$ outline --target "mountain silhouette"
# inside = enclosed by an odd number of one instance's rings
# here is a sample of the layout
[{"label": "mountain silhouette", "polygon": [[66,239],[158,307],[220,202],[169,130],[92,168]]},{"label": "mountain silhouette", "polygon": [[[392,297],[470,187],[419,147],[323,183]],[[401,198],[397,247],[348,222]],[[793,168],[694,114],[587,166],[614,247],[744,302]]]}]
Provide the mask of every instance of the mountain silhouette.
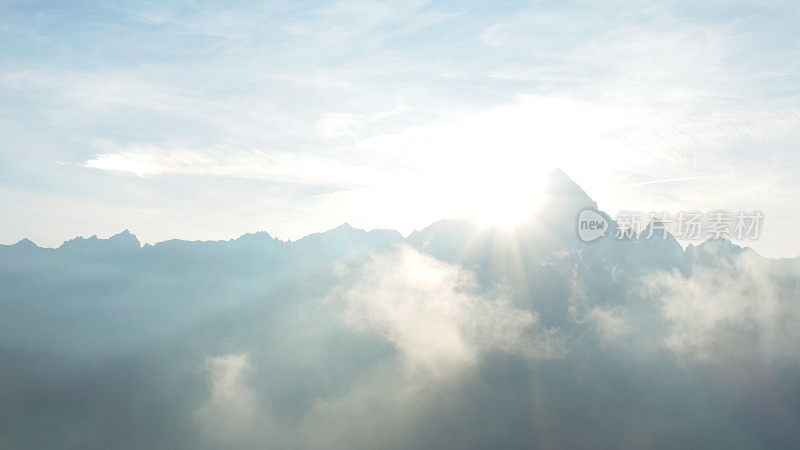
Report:
[{"label": "mountain silhouette", "polygon": [[[87,256],[145,253],[170,250],[192,253],[215,251],[230,252],[241,251],[282,254],[289,253],[344,255],[351,251],[383,249],[405,243],[446,261],[471,264],[492,253],[503,252],[513,247],[525,259],[538,260],[552,252],[580,249],[589,257],[607,257],[636,268],[654,267],[661,269],[684,267],[683,258],[689,258],[675,238],[661,227],[656,228],[653,239],[643,239],[649,232],[650,225],[632,239],[637,245],[621,245],[613,239],[606,239],[600,245],[586,246],[578,240],[575,231],[575,222],[578,212],[585,208],[597,209],[597,203],[577,184],[559,169],[555,169],[548,177],[544,187],[544,200],[536,214],[510,231],[481,226],[472,219],[452,219],[439,221],[419,230],[415,230],[406,239],[396,230],[376,230],[368,231],[357,229],[346,223],[325,232],[311,234],[296,241],[284,241],[274,238],[266,231],[244,234],[238,238],[224,241],[190,241],[175,239],[142,246],[136,236],[125,230],[106,239],[76,237],[63,243],[55,252]],[[0,245],[0,253],[13,247],[18,251],[33,251],[37,246],[26,238],[12,245]],[[609,236],[616,233],[617,223],[603,211],[598,211],[609,223]],[[706,243],[702,246],[708,251],[709,246],[716,248],[723,244]],[[694,254],[696,246],[690,246],[688,251]]]},{"label": "mountain silhouette", "polygon": [[[685,251],[671,234],[657,230],[653,239],[636,238],[624,241],[609,237],[589,246],[577,238],[575,220],[580,209],[597,207],[596,202],[564,173],[557,169],[548,177],[543,205],[531,219],[511,230],[480,226],[472,220],[456,219],[440,221],[404,237],[395,230],[360,230],[346,223],[325,232],[315,233],[295,241],[278,240],[266,232],[248,233],[235,239],[218,241],[190,241],[175,239],[142,246],[136,236],[126,230],[106,239],[76,237],[53,249],[39,248],[27,238],[13,245],[0,246],[0,260],[9,271],[27,267],[11,284],[24,284],[29,280],[46,280],[33,286],[18,287],[22,312],[29,310],[24,299],[31,296],[54,300],[62,293],[69,295],[68,285],[76,283],[98,283],[92,293],[74,299],[72,303],[88,310],[96,304],[111,307],[105,297],[121,303],[120,308],[145,308],[126,287],[133,276],[155,283],[143,290],[164,289],[173,297],[172,303],[159,303],[150,313],[164,317],[147,322],[127,322],[131,332],[99,343],[89,343],[91,336],[79,339],[89,353],[113,347],[124,341],[131,345],[170,329],[167,318],[181,309],[182,302],[197,300],[177,321],[192,322],[230,305],[217,303],[210,295],[225,295],[223,286],[233,280],[254,280],[252,287],[290,285],[303,277],[320,277],[334,261],[357,258],[407,245],[442,261],[470,268],[484,287],[508,283],[516,286],[510,298],[520,307],[535,308],[547,323],[557,324],[566,323],[572,306],[563,300],[569,289],[569,278],[577,274],[593,281],[593,298],[598,304],[613,303],[621,286],[649,272],[677,270],[688,276],[695,264],[707,264],[720,254],[737,255],[740,248],[727,241],[708,242],[698,247],[690,246]],[[26,320],[5,314],[5,332],[8,337]],[[196,280],[190,285],[169,282],[164,274],[176,274]],[[608,219],[611,235],[616,229],[616,224],[608,215],[600,211]],[[78,345],[63,340],[41,345]],[[112,275],[125,283],[109,282],[107,277]],[[53,309],[58,311],[65,304],[61,301]],[[82,335],[80,330],[70,336],[76,338]],[[59,323],[53,327],[63,327],[69,324]]]},{"label": "mountain silhouette", "polygon": [[[798,448],[800,441],[788,423],[797,423],[800,345],[798,295],[800,259],[771,260],[723,239],[683,248],[673,236],[657,227],[622,240],[607,236],[587,245],[578,238],[575,221],[583,208],[597,209],[597,203],[564,173],[556,170],[548,179],[541,208],[514,229],[502,229],[460,219],[440,220],[405,237],[393,230],[360,230],[348,224],[288,242],[263,231],[221,241],[170,240],[143,245],[127,230],[106,239],[77,237],[56,248],[40,248],[28,239],[0,247],[0,445],[4,448],[206,448],[208,436],[227,440],[213,448],[304,447],[380,448],[391,447],[428,448],[631,447],[664,448],[695,446]],[[600,209],[613,235],[618,225]]]}]

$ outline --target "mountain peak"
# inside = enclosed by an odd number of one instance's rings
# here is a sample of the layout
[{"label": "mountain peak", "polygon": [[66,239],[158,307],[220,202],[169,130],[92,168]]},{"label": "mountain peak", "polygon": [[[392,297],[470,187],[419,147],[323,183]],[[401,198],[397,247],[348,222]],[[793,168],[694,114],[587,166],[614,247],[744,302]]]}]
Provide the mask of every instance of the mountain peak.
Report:
[{"label": "mountain peak", "polygon": [[60,249],[87,252],[118,252],[122,251],[127,252],[137,250],[141,248],[141,244],[137,237],[131,233],[127,229],[106,239],[99,239],[96,234],[88,238],[78,237],[72,239],[64,242],[59,248]]},{"label": "mountain peak", "polygon": [[739,254],[743,252],[744,248],[735,244],[730,240],[725,238],[711,238],[713,239],[708,239],[700,244],[697,248],[706,252],[721,255]]},{"label": "mountain peak", "polygon": [[546,221],[557,222],[564,225],[573,223],[574,219],[580,210],[584,208],[597,208],[597,205],[585,191],[562,171],[556,168],[548,177],[545,187],[543,204],[540,213],[543,217],[541,219]]},{"label": "mountain peak", "polygon": [[272,240],[274,239],[268,232],[264,231],[259,231],[252,233],[246,233],[242,235],[235,239],[236,240],[250,241],[251,240]]},{"label": "mountain peak", "polygon": [[108,238],[107,240],[109,243],[113,242],[118,245],[127,247],[131,248],[135,247],[140,248],[141,244],[137,237],[133,234],[127,229],[124,230]]},{"label": "mountain peak", "polygon": [[260,231],[253,233],[246,233],[231,241],[236,245],[245,248],[254,249],[262,249],[276,248],[284,243],[283,242],[273,237],[267,231]]},{"label": "mountain peak", "polygon": [[38,247],[34,242],[27,238],[24,238],[12,245],[15,247],[22,248],[38,248]]},{"label": "mountain peak", "polygon": [[545,195],[549,196],[568,197],[576,199],[587,200],[591,201],[591,197],[576,183],[560,169],[557,168],[550,173],[545,184]]}]

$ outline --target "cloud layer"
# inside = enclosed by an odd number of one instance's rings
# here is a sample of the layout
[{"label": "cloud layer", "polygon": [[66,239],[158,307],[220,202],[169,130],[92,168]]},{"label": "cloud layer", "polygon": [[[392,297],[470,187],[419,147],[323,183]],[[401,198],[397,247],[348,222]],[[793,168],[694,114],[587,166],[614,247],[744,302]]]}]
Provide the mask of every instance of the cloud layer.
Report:
[{"label": "cloud layer", "polygon": [[307,448],[596,447],[730,446],[791,447],[798,443],[790,425],[800,420],[796,407],[800,340],[797,260],[770,260],[722,240],[671,253],[661,240],[569,245],[527,227],[507,232],[446,222],[422,231],[423,241],[389,232],[366,232],[345,226],[292,243],[278,241],[263,233],[231,241],[203,242],[172,241],[141,249],[133,236],[123,233],[110,240],[76,240],[55,251],[27,244],[0,248],[4,286],[0,333],[0,362],[11,369],[0,373],[0,441],[6,447],[108,447]]}]

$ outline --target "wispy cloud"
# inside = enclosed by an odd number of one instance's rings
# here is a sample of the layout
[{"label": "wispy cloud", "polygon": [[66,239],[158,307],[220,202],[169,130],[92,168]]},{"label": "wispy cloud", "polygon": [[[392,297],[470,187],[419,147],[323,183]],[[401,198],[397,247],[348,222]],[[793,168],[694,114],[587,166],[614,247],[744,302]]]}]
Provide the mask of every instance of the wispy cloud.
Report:
[{"label": "wispy cloud", "polygon": [[[476,10],[423,2],[408,4],[345,2],[300,5],[250,2],[234,7],[214,3],[188,6],[141,4],[52,12],[40,3],[30,9],[8,7],[2,33],[28,46],[5,45],[0,79],[5,142],[0,155],[25,174],[26,184],[5,181],[8,188],[69,189],[76,164],[151,177],[194,173],[194,184],[217,174],[300,183],[351,182],[377,191],[398,190],[400,185],[438,187],[473,195],[477,169],[492,172],[484,178],[504,180],[507,196],[533,187],[522,181],[524,169],[539,173],[560,165],[612,208],[639,208],[646,201],[663,210],[673,198],[688,198],[682,188],[622,189],[604,187],[705,175],[698,167],[726,174],[713,192],[697,194],[717,207],[767,186],[797,191],[790,174],[799,164],[792,151],[799,139],[797,39],[793,24],[798,13],[777,3],[756,11],[745,4],[717,5],[712,14],[705,6],[671,2],[631,6],[613,2],[588,5],[491,5]],[[328,215],[339,208],[310,197],[297,200],[317,209],[321,225],[339,219]],[[770,214],[785,229],[797,218],[776,198]],[[432,218],[415,210],[435,210],[439,205],[419,205],[400,214],[421,225]],[[387,218],[376,214],[365,226],[391,226]],[[393,167],[394,176],[370,176],[375,167]],[[124,182],[105,177],[109,193]],[[449,193],[425,195],[452,203]],[[72,164],[51,172],[54,161]],[[350,209],[368,210],[372,204],[361,204]],[[774,243],[764,245],[777,251],[785,247]]]},{"label": "wispy cloud", "polygon": [[289,183],[332,184],[358,185],[373,184],[382,176],[377,170],[363,166],[347,164],[336,159],[285,152],[243,151],[216,148],[212,149],[167,149],[146,145],[144,146],[132,146],[122,151],[111,153],[101,153],[85,162],[86,167],[111,171],[130,173],[142,177],[169,176],[178,175],[246,178],[259,178],[271,181]]}]

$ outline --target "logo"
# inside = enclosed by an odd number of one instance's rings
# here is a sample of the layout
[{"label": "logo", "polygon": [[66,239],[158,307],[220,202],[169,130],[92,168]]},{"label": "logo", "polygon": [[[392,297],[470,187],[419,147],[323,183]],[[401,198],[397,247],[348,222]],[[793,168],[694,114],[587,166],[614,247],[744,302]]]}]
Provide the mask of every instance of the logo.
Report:
[{"label": "logo", "polygon": [[757,240],[761,234],[764,216],[761,211],[743,211],[735,212],[724,210],[716,210],[705,213],[698,211],[679,211],[676,215],[667,212],[657,213],[646,213],[638,211],[619,211],[613,221],[593,208],[583,208],[577,218],[576,228],[579,239],[587,244],[606,236],[612,227],[615,240],[634,241],[656,238],[665,240],[671,237],[685,241],[698,241],[712,239],[724,239],[741,241],[745,239]]},{"label": "logo", "polygon": [[577,220],[577,229],[580,240],[584,242],[591,242],[605,236],[609,227],[608,221],[597,211],[591,208],[584,208],[579,214]]}]

